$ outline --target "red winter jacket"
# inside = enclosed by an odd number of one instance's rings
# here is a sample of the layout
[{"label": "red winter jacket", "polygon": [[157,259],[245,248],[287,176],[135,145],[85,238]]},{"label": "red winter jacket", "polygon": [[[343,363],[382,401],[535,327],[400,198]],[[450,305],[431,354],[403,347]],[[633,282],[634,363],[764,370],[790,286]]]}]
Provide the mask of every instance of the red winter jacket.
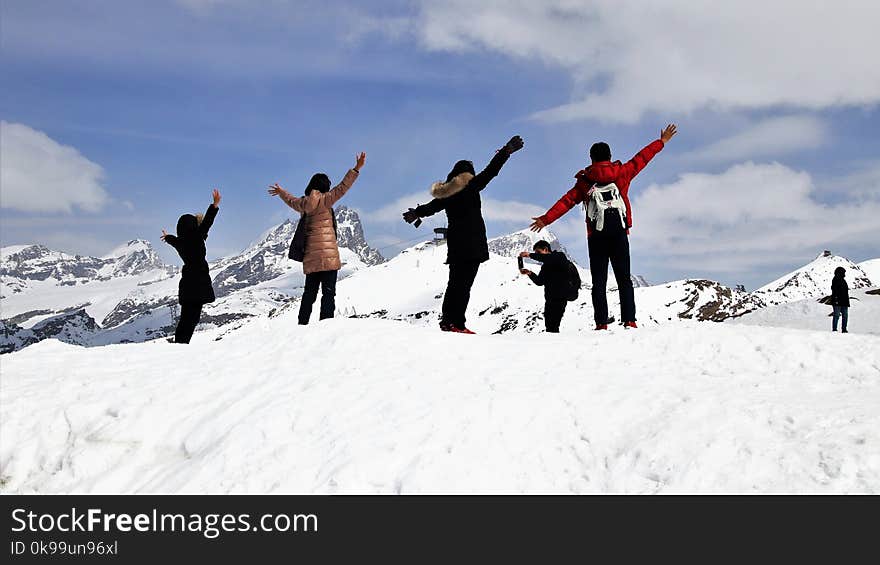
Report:
[{"label": "red winter jacket", "polygon": [[[627,163],[604,161],[595,163],[575,174],[576,184],[545,213],[540,219],[547,225],[551,224],[578,204],[585,200],[590,189],[595,184],[605,184],[614,182],[618,188],[626,205],[627,226],[632,227],[632,213],[628,193],[631,180],[644,168],[657,153],[663,149],[664,143],[659,139],[654,141],[640,151]],[[592,232],[588,223],[588,237]]]}]

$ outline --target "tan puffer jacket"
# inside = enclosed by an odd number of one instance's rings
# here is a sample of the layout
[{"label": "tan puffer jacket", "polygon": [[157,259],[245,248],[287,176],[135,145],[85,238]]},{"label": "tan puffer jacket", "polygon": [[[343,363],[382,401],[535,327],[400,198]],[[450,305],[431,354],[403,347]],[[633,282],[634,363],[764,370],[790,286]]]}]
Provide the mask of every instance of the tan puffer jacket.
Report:
[{"label": "tan puffer jacket", "polygon": [[342,198],[358,177],[358,170],[350,169],[339,184],[324,194],[314,189],[309,196],[295,197],[286,192],[281,193],[282,200],[295,210],[304,214],[300,221],[306,222],[306,246],[303,264],[303,270],[306,275],[323,271],[339,270],[342,265],[332,218],[331,209],[338,200]]}]

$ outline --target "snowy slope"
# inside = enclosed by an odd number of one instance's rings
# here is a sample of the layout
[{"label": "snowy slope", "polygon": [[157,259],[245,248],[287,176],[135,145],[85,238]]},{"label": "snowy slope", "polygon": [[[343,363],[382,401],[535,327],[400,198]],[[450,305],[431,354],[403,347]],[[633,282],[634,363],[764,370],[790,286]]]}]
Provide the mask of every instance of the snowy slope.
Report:
[{"label": "snowy slope", "polygon": [[[767,307],[748,314],[731,322],[741,324],[830,331],[832,322],[829,316],[832,310],[831,306],[819,303],[816,299],[806,299]],[[850,291],[851,300],[848,328],[849,333],[870,334],[880,336],[880,294],[870,294],[865,290]]]},{"label": "snowy slope", "polygon": [[873,287],[880,287],[880,258],[860,262],[858,266],[866,275],[871,281]]},{"label": "snowy slope", "polygon": [[[337,308],[342,315],[364,316],[408,321],[415,324],[436,326],[448,276],[445,246],[426,243],[405,250],[387,262],[362,271],[338,284]],[[491,253],[490,260],[482,264],[472,291],[468,314],[468,327],[479,333],[531,332],[543,330],[543,290],[518,272],[516,260]],[[736,292],[713,281],[699,280],[686,280],[636,289],[637,317],[642,323],[653,324],[690,319],[719,321],[763,306],[763,302],[745,293]],[[590,332],[594,326],[589,272],[581,269],[582,289],[578,300],[569,303],[560,329],[564,332]],[[612,276],[607,289],[610,314],[619,318],[619,301],[616,286]],[[531,263],[529,267],[537,272],[541,266]],[[297,307],[293,301],[288,307]]]},{"label": "snowy slope", "polygon": [[860,267],[845,257],[836,256],[826,251],[805,266],[761,287],[753,293],[769,304],[778,304],[812,298],[819,298],[830,294],[831,283],[836,267],[843,267],[847,270],[846,278],[851,289],[868,288],[872,286],[872,281]]},{"label": "snowy slope", "polygon": [[0,489],[4,492],[210,492],[377,493],[788,492],[801,493],[880,492],[880,337],[688,322],[636,331],[571,335],[451,335],[392,321],[339,319],[299,328],[293,312],[254,321],[214,342],[215,330],[198,335],[190,347],[154,342],[85,349],[50,339],[4,357],[0,406]]}]

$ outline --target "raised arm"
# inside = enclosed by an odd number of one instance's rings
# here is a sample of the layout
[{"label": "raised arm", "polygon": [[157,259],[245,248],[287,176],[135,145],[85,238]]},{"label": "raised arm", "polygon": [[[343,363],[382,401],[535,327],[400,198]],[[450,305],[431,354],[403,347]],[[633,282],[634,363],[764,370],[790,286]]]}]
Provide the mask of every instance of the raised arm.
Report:
[{"label": "raised arm", "polygon": [[203,239],[206,239],[209,231],[219,210],[219,205],[221,198],[221,196],[218,189],[214,189],[212,194],[213,198],[213,202],[208,208],[199,226],[199,232]]},{"label": "raised arm", "polygon": [[414,227],[418,227],[420,223],[419,218],[430,216],[435,214],[445,209],[448,198],[438,199],[435,198],[426,204],[417,206],[416,208],[412,208],[403,213],[403,219],[408,223],[417,222]]},{"label": "raised arm", "polygon": [[447,199],[434,199],[427,204],[416,207],[419,217],[423,217],[432,215],[440,211],[444,210],[448,201]]},{"label": "raised arm", "polygon": [[296,211],[300,213],[304,213],[303,198],[294,196],[285,190],[276,182],[274,185],[270,185],[268,191],[271,196],[278,196],[283,202]]},{"label": "raised arm", "polygon": [[660,138],[652,142],[636,154],[633,158],[623,165],[623,173],[627,178],[631,179],[641,172],[644,168],[652,159],[652,158],[664,148],[666,143],[678,132],[675,124],[669,124],[661,133]]},{"label": "raised arm", "polygon": [[576,184],[568,191],[543,215],[537,217],[533,217],[534,222],[530,226],[531,230],[537,232],[558,219],[578,204],[583,201],[589,187],[589,183],[582,176],[577,176]]},{"label": "raised arm", "polygon": [[178,245],[178,239],[175,235],[171,234],[167,234],[167,233],[163,228],[161,239],[166,243],[177,249]]},{"label": "raised arm", "polygon": [[502,167],[513,153],[517,151],[523,147],[523,139],[519,136],[514,136],[508,141],[506,145],[497,151],[487,166],[470,181],[469,186],[474,187],[477,191],[482,191],[493,178],[498,175]]},{"label": "raised arm", "polygon": [[346,173],[342,180],[339,184],[322,196],[324,205],[329,208],[333,206],[336,202],[344,196],[358,178],[360,169],[365,165],[366,154],[362,152],[356,156],[356,165]]},{"label": "raised arm", "polygon": [[530,259],[543,264],[544,263],[552,258],[551,254],[529,253],[526,256]]}]

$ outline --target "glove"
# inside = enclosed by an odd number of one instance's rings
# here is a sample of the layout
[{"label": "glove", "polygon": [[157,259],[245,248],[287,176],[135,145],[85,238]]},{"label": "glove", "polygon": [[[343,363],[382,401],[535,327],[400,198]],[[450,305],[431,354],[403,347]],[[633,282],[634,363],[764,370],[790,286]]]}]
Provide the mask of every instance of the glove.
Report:
[{"label": "glove", "polygon": [[511,138],[503,148],[503,150],[509,154],[511,154],[523,148],[524,144],[523,140],[520,136],[516,135]]},{"label": "glove", "polygon": [[422,222],[414,209],[410,208],[409,210],[403,213],[403,219],[408,223],[414,223],[414,227],[418,227]]}]

